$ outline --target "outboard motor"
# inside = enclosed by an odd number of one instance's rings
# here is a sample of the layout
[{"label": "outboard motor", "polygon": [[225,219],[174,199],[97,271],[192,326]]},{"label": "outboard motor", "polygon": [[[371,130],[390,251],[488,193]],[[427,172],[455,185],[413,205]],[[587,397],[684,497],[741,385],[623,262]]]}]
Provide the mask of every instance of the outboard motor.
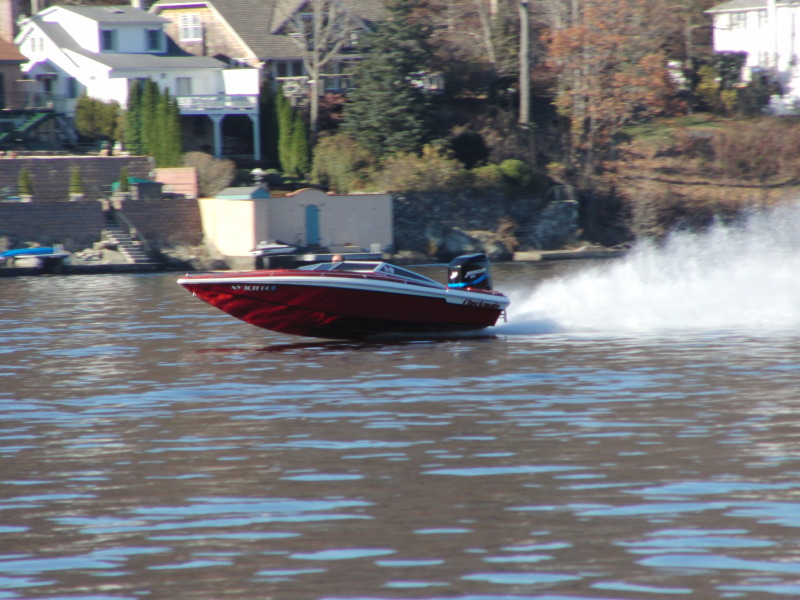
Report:
[{"label": "outboard motor", "polygon": [[449,263],[448,288],[468,288],[491,290],[492,286],[490,271],[490,262],[488,256],[482,253],[464,255],[457,257]]}]

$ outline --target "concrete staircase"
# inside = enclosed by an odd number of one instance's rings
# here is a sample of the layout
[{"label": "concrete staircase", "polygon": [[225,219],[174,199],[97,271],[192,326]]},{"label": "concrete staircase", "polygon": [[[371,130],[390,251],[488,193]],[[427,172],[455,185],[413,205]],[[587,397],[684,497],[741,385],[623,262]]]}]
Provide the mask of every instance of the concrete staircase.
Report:
[{"label": "concrete staircase", "polygon": [[157,264],[158,261],[153,260],[145,245],[135,235],[131,235],[130,230],[115,223],[108,219],[105,227],[103,233],[106,240],[117,246],[117,250],[123,255],[128,263],[141,265],[152,264]]}]

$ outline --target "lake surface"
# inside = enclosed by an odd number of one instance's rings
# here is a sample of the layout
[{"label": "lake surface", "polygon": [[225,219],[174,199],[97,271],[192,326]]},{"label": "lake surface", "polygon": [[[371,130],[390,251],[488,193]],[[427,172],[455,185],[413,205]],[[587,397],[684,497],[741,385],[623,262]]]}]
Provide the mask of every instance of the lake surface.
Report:
[{"label": "lake surface", "polygon": [[431,340],[387,340],[368,343],[326,342],[283,336],[248,326],[198,301],[175,284],[176,275],[42,276],[0,280],[0,599],[136,600],[211,599],[337,600],[414,598],[475,600],[797,598],[800,586],[800,217],[789,208],[700,236],[679,236],[664,247],[639,247],[628,257],[611,261],[495,265],[495,285],[513,299],[508,321],[479,335]]}]

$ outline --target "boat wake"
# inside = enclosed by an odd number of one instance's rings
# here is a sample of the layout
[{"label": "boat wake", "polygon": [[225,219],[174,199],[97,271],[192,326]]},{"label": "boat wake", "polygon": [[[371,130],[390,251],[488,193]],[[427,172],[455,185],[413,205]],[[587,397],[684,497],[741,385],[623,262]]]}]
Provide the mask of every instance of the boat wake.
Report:
[{"label": "boat wake", "polygon": [[641,243],[622,259],[607,262],[564,277],[545,280],[533,290],[510,292],[509,322],[491,329],[501,335],[585,332],[646,333],[689,331],[770,331],[800,328],[800,205],[790,205],[753,213],[735,224],[717,224],[703,234],[677,233],[661,244]]}]

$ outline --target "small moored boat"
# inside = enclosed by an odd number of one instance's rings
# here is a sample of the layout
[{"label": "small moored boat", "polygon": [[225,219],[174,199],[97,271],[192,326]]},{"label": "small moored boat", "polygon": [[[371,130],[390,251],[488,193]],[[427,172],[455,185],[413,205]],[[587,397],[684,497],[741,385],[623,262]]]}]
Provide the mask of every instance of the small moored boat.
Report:
[{"label": "small moored boat", "polygon": [[188,274],[177,282],[196,296],[219,309],[252,325],[287,334],[336,339],[359,339],[374,335],[393,333],[422,334],[479,330],[494,325],[510,303],[506,296],[492,289],[489,259],[483,253],[457,257],[449,265],[447,286],[402,267],[379,261],[340,261],[303,266],[299,268],[194,274]]},{"label": "small moored boat", "polygon": [[61,245],[44,247],[40,246],[18,249],[7,250],[0,253],[0,264],[7,263],[12,263],[15,261],[23,259],[36,259],[40,261],[47,260],[63,260],[70,256],[70,253],[65,251]]}]

